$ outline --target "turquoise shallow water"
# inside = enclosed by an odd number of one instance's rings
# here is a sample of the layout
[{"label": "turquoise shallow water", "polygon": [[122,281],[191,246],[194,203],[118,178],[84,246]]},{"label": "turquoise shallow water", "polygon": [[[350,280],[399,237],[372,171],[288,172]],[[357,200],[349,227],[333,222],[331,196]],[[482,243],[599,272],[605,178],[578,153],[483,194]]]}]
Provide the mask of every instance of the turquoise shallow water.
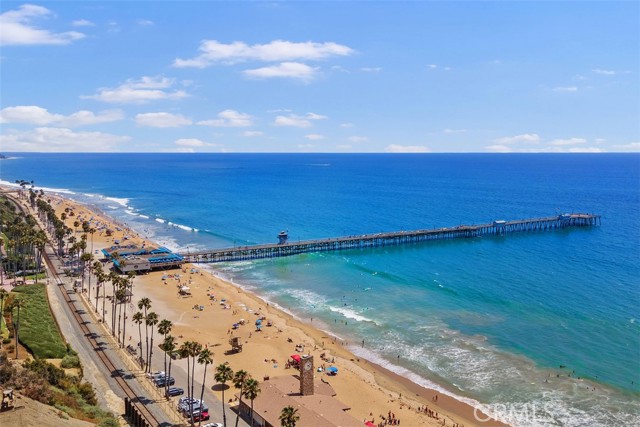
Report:
[{"label": "turquoise shallow water", "polygon": [[423,384],[438,387],[500,413],[516,425],[583,426],[640,424],[640,267],[640,155],[319,155],[35,154],[15,155],[15,159],[0,162],[0,180],[33,179],[37,185],[72,192],[69,196],[94,205],[163,243],[181,250],[271,242],[281,229],[288,229],[292,240],[435,227],[542,216],[574,211],[591,212],[603,215],[601,227],[431,243],[356,251],[301,255],[296,257],[215,266],[235,282],[252,289],[291,312],[347,340],[357,352]]}]

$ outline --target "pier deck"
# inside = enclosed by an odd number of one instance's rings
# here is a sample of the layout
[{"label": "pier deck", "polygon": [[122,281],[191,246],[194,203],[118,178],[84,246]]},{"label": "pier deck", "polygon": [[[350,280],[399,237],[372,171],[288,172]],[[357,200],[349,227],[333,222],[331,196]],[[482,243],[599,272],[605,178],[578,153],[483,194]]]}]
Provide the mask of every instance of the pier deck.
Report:
[{"label": "pier deck", "polygon": [[186,253],[180,253],[186,262],[197,263],[210,263],[249,260],[280,257],[312,252],[367,248],[424,242],[423,241],[478,237],[486,235],[502,235],[516,232],[539,231],[561,229],[569,227],[580,227],[600,225],[601,219],[600,215],[576,213],[549,217],[526,219],[510,221],[495,221],[491,223],[475,225],[462,225],[454,227],[408,231],[402,231],[301,241],[216,249]]}]

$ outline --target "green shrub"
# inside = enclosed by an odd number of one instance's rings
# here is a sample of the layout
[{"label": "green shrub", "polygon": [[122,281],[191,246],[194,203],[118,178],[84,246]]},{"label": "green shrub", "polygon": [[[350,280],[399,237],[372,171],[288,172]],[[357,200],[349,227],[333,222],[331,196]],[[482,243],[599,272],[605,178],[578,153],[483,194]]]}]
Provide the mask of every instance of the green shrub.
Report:
[{"label": "green shrub", "polygon": [[78,392],[83,399],[90,405],[96,405],[97,403],[96,395],[95,391],[93,387],[90,383],[86,382],[84,383],[80,383],[77,387]]},{"label": "green shrub", "polygon": [[61,367],[66,369],[71,368],[79,368],[80,366],[80,361],[78,357],[74,355],[67,355],[62,359],[61,363]]},{"label": "green shrub", "polygon": [[120,426],[117,420],[118,419],[112,418],[114,417],[110,417],[102,420],[98,425],[98,427],[118,427]]}]

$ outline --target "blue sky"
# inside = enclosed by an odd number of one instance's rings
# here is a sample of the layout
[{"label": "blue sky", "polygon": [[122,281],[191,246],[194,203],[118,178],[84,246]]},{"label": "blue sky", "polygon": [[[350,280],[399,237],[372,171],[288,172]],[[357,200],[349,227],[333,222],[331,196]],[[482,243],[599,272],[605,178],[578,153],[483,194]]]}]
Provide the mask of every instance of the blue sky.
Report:
[{"label": "blue sky", "polygon": [[323,2],[89,1],[17,2],[0,2],[0,121],[2,128],[0,152],[101,152],[586,152],[640,151],[640,3],[636,1],[510,2],[405,2],[391,1]]}]

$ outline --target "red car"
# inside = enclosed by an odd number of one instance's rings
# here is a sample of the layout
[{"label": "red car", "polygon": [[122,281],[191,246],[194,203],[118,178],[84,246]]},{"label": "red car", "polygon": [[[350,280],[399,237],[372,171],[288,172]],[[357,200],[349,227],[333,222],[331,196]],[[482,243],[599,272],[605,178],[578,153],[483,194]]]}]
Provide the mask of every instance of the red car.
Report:
[{"label": "red car", "polygon": [[210,419],[209,413],[206,411],[202,412],[194,412],[193,416],[193,420],[196,421],[205,421]]}]

